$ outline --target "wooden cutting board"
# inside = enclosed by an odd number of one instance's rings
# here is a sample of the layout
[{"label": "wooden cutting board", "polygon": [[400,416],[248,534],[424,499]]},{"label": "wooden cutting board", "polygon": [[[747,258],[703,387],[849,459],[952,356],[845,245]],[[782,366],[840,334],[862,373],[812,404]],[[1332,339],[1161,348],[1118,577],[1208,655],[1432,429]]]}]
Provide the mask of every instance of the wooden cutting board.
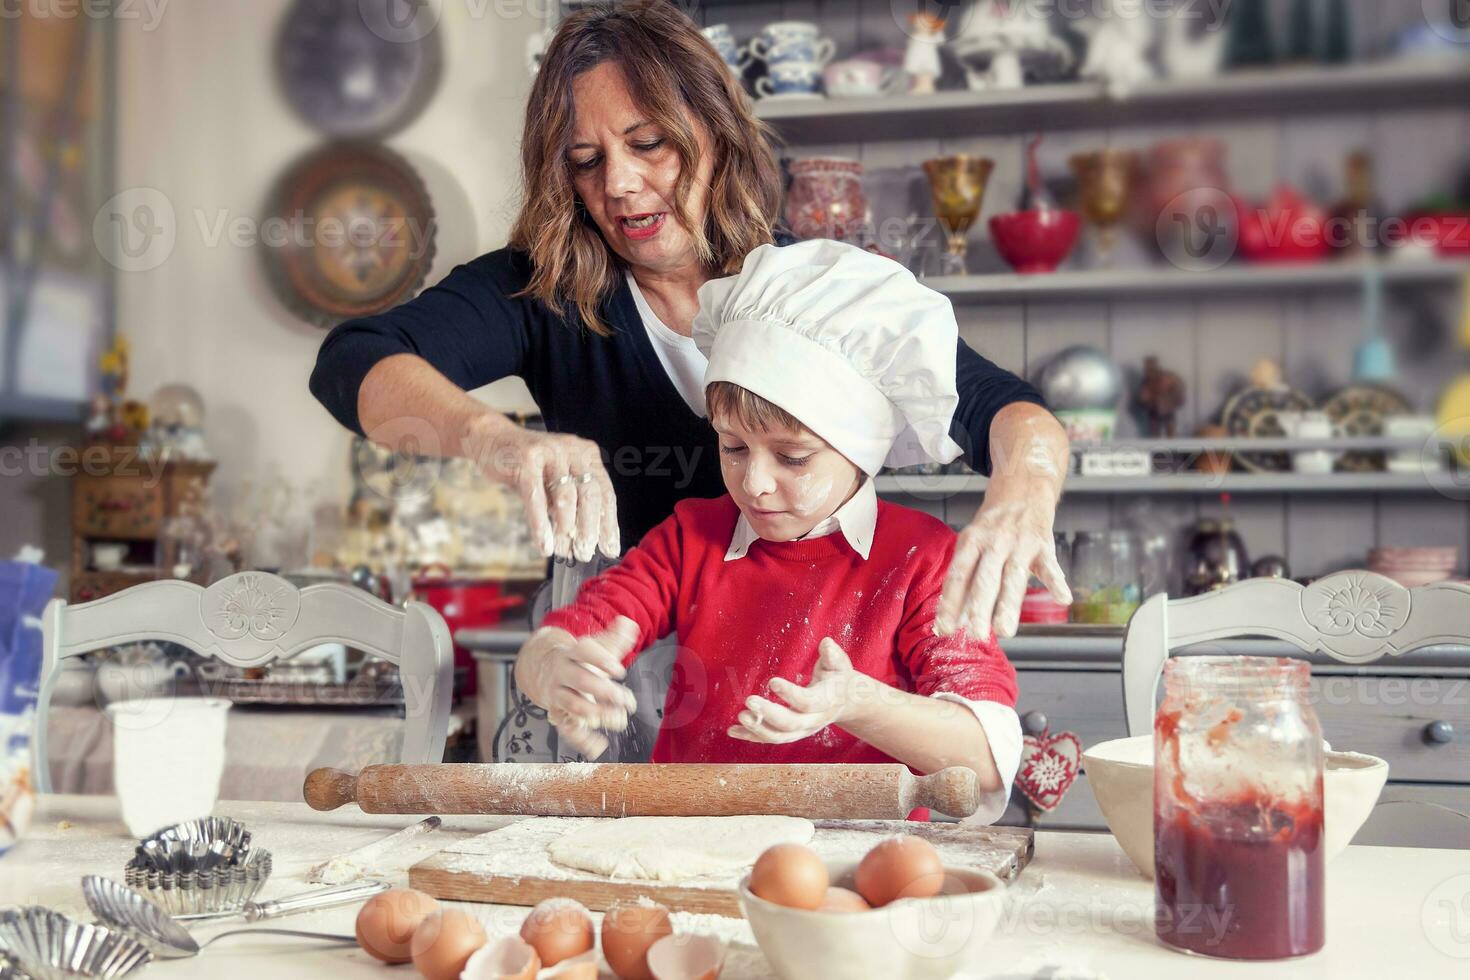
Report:
[{"label": "wooden cutting board", "polygon": [[[615,903],[645,897],[676,911],[741,917],[736,887],[744,872],[705,876],[672,883],[609,878],[557,865],[547,855],[548,844],[569,832],[586,827],[592,818],[541,818],[526,819],[507,827],[454,844],[409,869],[410,886],[441,899],[531,907],[549,897],[572,897],[592,910],[605,910]],[[1031,859],[1034,847],[1031,829],[901,821],[818,821],[811,847],[825,859],[858,861],[877,842],[896,833],[914,834],[932,842],[947,867],[988,870],[1007,882],[1015,878]]]}]

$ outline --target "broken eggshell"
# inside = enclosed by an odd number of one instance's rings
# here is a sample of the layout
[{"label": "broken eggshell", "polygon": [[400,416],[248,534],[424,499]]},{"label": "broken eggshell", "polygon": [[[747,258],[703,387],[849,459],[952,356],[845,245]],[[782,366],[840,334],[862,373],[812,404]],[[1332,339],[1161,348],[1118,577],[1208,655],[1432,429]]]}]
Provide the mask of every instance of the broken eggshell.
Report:
[{"label": "broken eggshell", "polygon": [[716,980],[722,970],[726,953],[725,944],[714,937],[703,935],[670,935],[655,942],[648,952],[648,965],[655,980]]},{"label": "broken eggshell", "polygon": [[537,980],[589,980],[598,980],[598,956],[596,950],[592,949],[564,960],[553,966],[541,970],[537,975]]},{"label": "broken eggshell", "polygon": [[533,980],[541,967],[540,959],[534,948],[518,937],[510,936],[487,942],[470,957],[460,975],[460,980]]}]

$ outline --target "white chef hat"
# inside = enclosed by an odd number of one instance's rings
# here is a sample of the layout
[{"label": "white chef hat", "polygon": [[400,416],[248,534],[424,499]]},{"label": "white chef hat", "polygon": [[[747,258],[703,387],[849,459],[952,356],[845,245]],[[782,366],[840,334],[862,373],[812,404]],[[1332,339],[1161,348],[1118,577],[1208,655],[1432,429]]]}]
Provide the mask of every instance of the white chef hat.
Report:
[{"label": "white chef hat", "polygon": [[958,328],[949,299],[921,284],[899,263],[856,247],[829,240],[816,240],[784,246],[763,245],[748,254],[738,275],[706,282],[699,290],[699,310],[693,322],[693,338],[709,360],[704,382],[729,381],[784,409],[871,476],[883,467],[952,461],[962,450],[948,435],[958,400],[955,377]]}]

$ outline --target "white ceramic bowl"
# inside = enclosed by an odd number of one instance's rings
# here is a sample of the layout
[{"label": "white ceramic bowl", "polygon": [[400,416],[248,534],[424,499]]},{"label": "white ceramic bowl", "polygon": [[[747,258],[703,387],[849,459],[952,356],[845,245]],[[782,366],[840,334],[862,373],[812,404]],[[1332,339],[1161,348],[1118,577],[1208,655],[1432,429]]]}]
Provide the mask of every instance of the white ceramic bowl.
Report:
[{"label": "white ceramic bowl", "polygon": [[[925,900],[901,900],[868,912],[844,913],[801,910],[780,906],[756,897],[749,889],[749,874],[739,884],[741,907],[766,958],[781,980],[850,980],[944,980],[964,968],[978,966],[983,960],[982,952],[1002,915],[1006,899],[1006,886],[990,872],[962,869],[947,869],[947,893]],[[851,889],[858,861],[827,862],[831,884]]]},{"label": "white ceramic bowl", "polygon": [[[1154,876],[1153,815],[1153,738],[1151,734],[1099,743],[1083,753],[1082,766],[1103,815],[1120,846],[1145,876]],[[1388,762],[1376,757],[1350,752],[1329,751],[1326,756],[1324,791],[1325,856],[1328,861],[1343,851],[1369,816],[1388,778]]]}]

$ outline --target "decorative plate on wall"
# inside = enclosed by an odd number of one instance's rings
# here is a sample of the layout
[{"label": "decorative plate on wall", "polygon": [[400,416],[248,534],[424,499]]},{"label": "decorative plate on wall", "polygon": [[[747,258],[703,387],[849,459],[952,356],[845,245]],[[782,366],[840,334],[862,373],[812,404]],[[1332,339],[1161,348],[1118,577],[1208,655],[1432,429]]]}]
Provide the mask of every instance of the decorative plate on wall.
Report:
[{"label": "decorative plate on wall", "polygon": [[295,0],[283,21],[277,39],[275,57],[276,73],[289,104],[305,121],[330,136],[345,138],[382,138],[408,125],[422,110],[436,90],[441,70],[441,54],[435,5],[420,0]]},{"label": "decorative plate on wall", "polygon": [[[1406,398],[1398,392],[1385,386],[1359,383],[1347,386],[1339,390],[1323,403],[1322,409],[1333,422],[1335,432],[1351,437],[1375,437],[1384,435],[1384,421],[1387,416],[1409,414],[1413,411]],[[1358,451],[1345,453],[1336,466],[1341,470],[1355,472],[1382,471],[1385,467],[1385,453],[1381,451]]]},{"label": "decorative plate on wall", "polygon": [[320,326],[331,326],[343,319],[380,312],[411,298],[422,284],[434,258],[436,219],[424,182],[403,157],[377,144],[337,143],[312,152],[297,160],[276,183],[259,241],[272,282],[285,303],[305,319]]},{"label": "decorative plate on wall", "polygon": [[[1242,389],[1228,400],[1222,412],[1222,421],[1229,436],[1253,438],[1285,438],[1288,434],[1280,418],[1281,413],[1309,411],[1314,405],[1304,394],[1286,386],[1253,386]],[[1291,455],[1284,452],[1254,452],[1240,451],[1234,457],[1250,472],[1284,472],[1292,469]]]}]

